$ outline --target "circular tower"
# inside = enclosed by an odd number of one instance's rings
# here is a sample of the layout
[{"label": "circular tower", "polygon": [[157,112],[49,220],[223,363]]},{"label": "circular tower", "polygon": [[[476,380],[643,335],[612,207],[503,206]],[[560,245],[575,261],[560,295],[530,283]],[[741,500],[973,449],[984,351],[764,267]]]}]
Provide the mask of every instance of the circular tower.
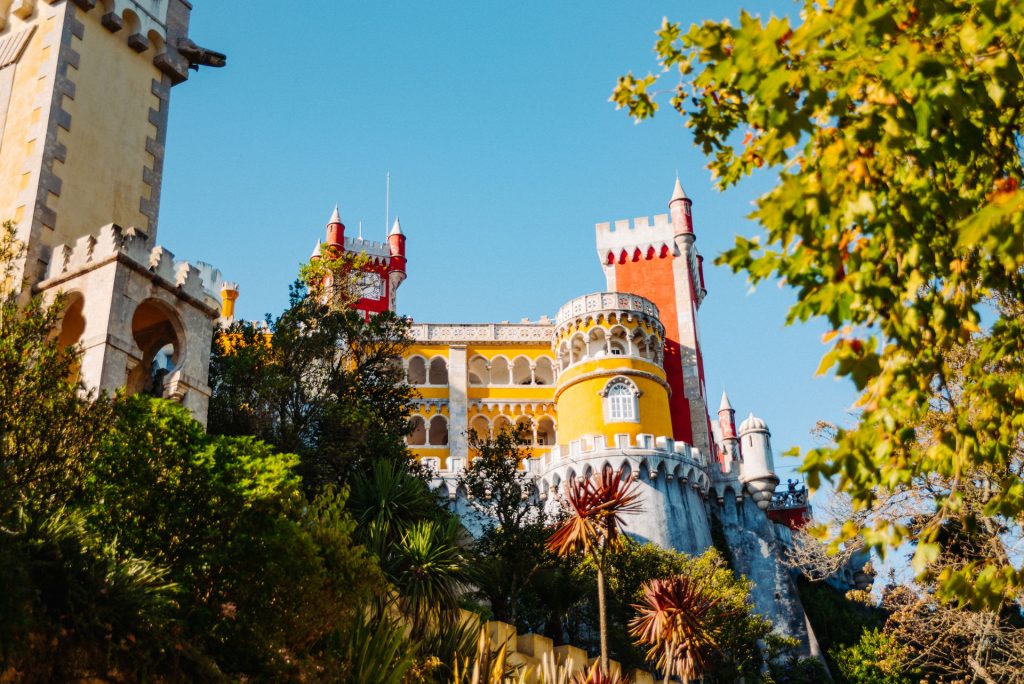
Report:
[{"label": "circular tower", "polygon": [[614,444],[618,435],[628,434],[632,443],[639,434],[672,435],[668,385],[662,363],[664,331],[654,304],[645,298],[625,293],[595,293],[571,300],[558,311],[552,345],[556,355],[559,372],[554,398],[559,419],[558,443],[565,445],[585,437],[604,435],[607,444]]},{"label": "circular tower", "polygon": [[751,413],[740,425],[739,436],[742,459],[739,478],[761,510],[767,510],[771,502],[774,491],[780,480],[774,471],[773,457],[770,441],[770,433],[765,422]]},{"label": "circular tower", "polygon": [[559,309],[552,341],[559,371],[554,394],[558,418],[558,443],[531,468],[550,507],[560,506],[566,482],[589,477],[607,468],[624,473],[634,482],[641,511],[625,520],[627,532],[634,538],[698,554],[712,543],[704,499],[710,486],[706,457],[686,442],[674,441],[670,403],[671,390],[664,369],[665,332],[656,305],[642,296],[619,292],[600,292],[576,298]]}]

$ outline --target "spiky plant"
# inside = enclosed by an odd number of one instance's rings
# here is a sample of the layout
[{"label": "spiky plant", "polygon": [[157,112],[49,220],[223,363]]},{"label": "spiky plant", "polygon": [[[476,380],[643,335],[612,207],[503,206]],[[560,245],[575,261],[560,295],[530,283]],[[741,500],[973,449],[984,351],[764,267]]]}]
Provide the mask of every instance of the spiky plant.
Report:
[{"label": "spiky plant", "polygon": [[595,663],[590,669],[576,673],[572,678],[570,684],[632,684],[629,678],[618,673],[608,673],[599,666],[599,663]]},{"label": "spiky plant", "polygon": [[565,523],[550,536],[547,542],[549,550],[561,556],[583,553],[591,555],[596,566],[602,673],[608,673],[607,621],[606,614],[604,573],[608,555],[621,549],[623,543],[624,515],[637,513],[642,510],[637,500],[639,495],[631,481],[623,479],[623,473],[606,466],[600,473],[589,479],[571,481],[566,484],[566,500],[569,516]]},{"label": "spiky plant", "polygon": [[644,585],[642,604],[633,604],[638,614],[630,622],[630,632],[637,644],[648,648],[647,659],[664,672],[666,684],[672,675],[679,676],[685,684],[706,672],[711,655],[718,649],[716,641],[716,624],[735,611],[716,609],[721,599],[713,595],[704,584],[683,575],[672,578],[653,580]]}]

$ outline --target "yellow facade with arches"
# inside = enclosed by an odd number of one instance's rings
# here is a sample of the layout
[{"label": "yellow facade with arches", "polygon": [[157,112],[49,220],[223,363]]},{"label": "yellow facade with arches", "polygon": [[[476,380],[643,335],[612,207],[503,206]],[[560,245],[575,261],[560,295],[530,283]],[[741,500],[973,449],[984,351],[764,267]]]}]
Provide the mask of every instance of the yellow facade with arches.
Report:
[{"label": "yellow facade with arches", "polygon": [[668,399],[670,391],[663,366],[664,332],[654,304],[641,297],[619,293],[598,293],[573,300],[562,307],[555,322],[549,319],[497,324],[414,324],[414,341],[403,359],[407,379],[415,393],[408,444],[414,455],[446,471],[471,458],[470,431],[479,438],[494,437],[503,429],[523,424],[529,436],[531,456],[542,457],[554,447],[601,435],[611,445],[624,434],[632,444],[638,435],[669,436],[672,430]]}]

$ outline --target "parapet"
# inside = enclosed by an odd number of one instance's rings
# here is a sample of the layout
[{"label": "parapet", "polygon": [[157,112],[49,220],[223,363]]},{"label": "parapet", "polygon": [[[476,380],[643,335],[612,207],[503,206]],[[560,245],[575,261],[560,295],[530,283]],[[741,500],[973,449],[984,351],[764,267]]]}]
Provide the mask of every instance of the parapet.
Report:
[{"label": "parapet", "polygon": [[556,316],[556,323],[560,325],[578,316],[603,311],[617,312],[621,311],[641,313],[647,315],[655,320],[659,320],[659,309],[652,301],[638,295],[624,292],[597,292],[575,298],[562,306]]},{"label": "parapet", "polygon": [[632,259],[638,249],[642,258],[648,258],[652,253],[657,256],[673,253],[675,230],[669,216],[665,213],[653,216],[653,222],[646,216],[623,220],[618,220],[613,223],[606,222],[596,224],[596,243],[598,254],[603,263],[609,262],[609,254],[615,260],[621,259],[624,252],[628,259]]},{"label": "parapet", "polygon": [[391,251],[388,243],[368,240],[361,238],[344,237],[344,251],[352,253],[363,254],[383,265],[386,265],[391,256]]},{"label": "parapet", "polygon": [[[156,279],[162,280],[168,289],[175,289],[207,305],[212,299],[214,309],[219,296],[212,294],[212,284],[208,286],[200,269],[186,261],[175,261],[173,253],[160,246],[151,246],[146,235],[134,228],[125,229],[115,224],[107,224],[97,234],[80,237],[75,243],[55,246],[52,250],[43,281],[38,289],[46,289],[83,271],[92,270],[109,262],[120,261],[138,270],[150,273]],[[207,278],[219,277],[219,271],[208,265],[204,265]]]},{"label": "parapet", "polygon": [[554,328],[545,315],[539,322],[521,323],[494,323],[472,324],[448,323],[427,323],[413,324],[410,328],[411,337],[418,343],[466,343],[539,342],[550,344]]}]

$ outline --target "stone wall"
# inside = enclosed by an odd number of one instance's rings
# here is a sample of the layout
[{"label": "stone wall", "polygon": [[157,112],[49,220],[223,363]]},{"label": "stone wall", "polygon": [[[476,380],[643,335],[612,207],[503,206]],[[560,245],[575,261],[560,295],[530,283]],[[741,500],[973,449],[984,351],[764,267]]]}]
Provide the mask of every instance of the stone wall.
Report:
[{"label": "stone wall", "polygon": [[[587,652],[582,649],[569,645],[554,646],[553,641],[549,638],[532,633],[519,635],[514,626],[498,621],[486,622],[485,628],[490,647],[495,652],[504,646],[508,664],[523,673],[525,684],[542,684],[541,668],[546,659],[558,667],[563,668],[570,674],[581,672],[596,662],[597,658],[588,657]],[[617,661],[609,660],[610,672],[628,676],[634,684],[653,684],[657,681],[651,673],[637,669],[625,672]]]}]

